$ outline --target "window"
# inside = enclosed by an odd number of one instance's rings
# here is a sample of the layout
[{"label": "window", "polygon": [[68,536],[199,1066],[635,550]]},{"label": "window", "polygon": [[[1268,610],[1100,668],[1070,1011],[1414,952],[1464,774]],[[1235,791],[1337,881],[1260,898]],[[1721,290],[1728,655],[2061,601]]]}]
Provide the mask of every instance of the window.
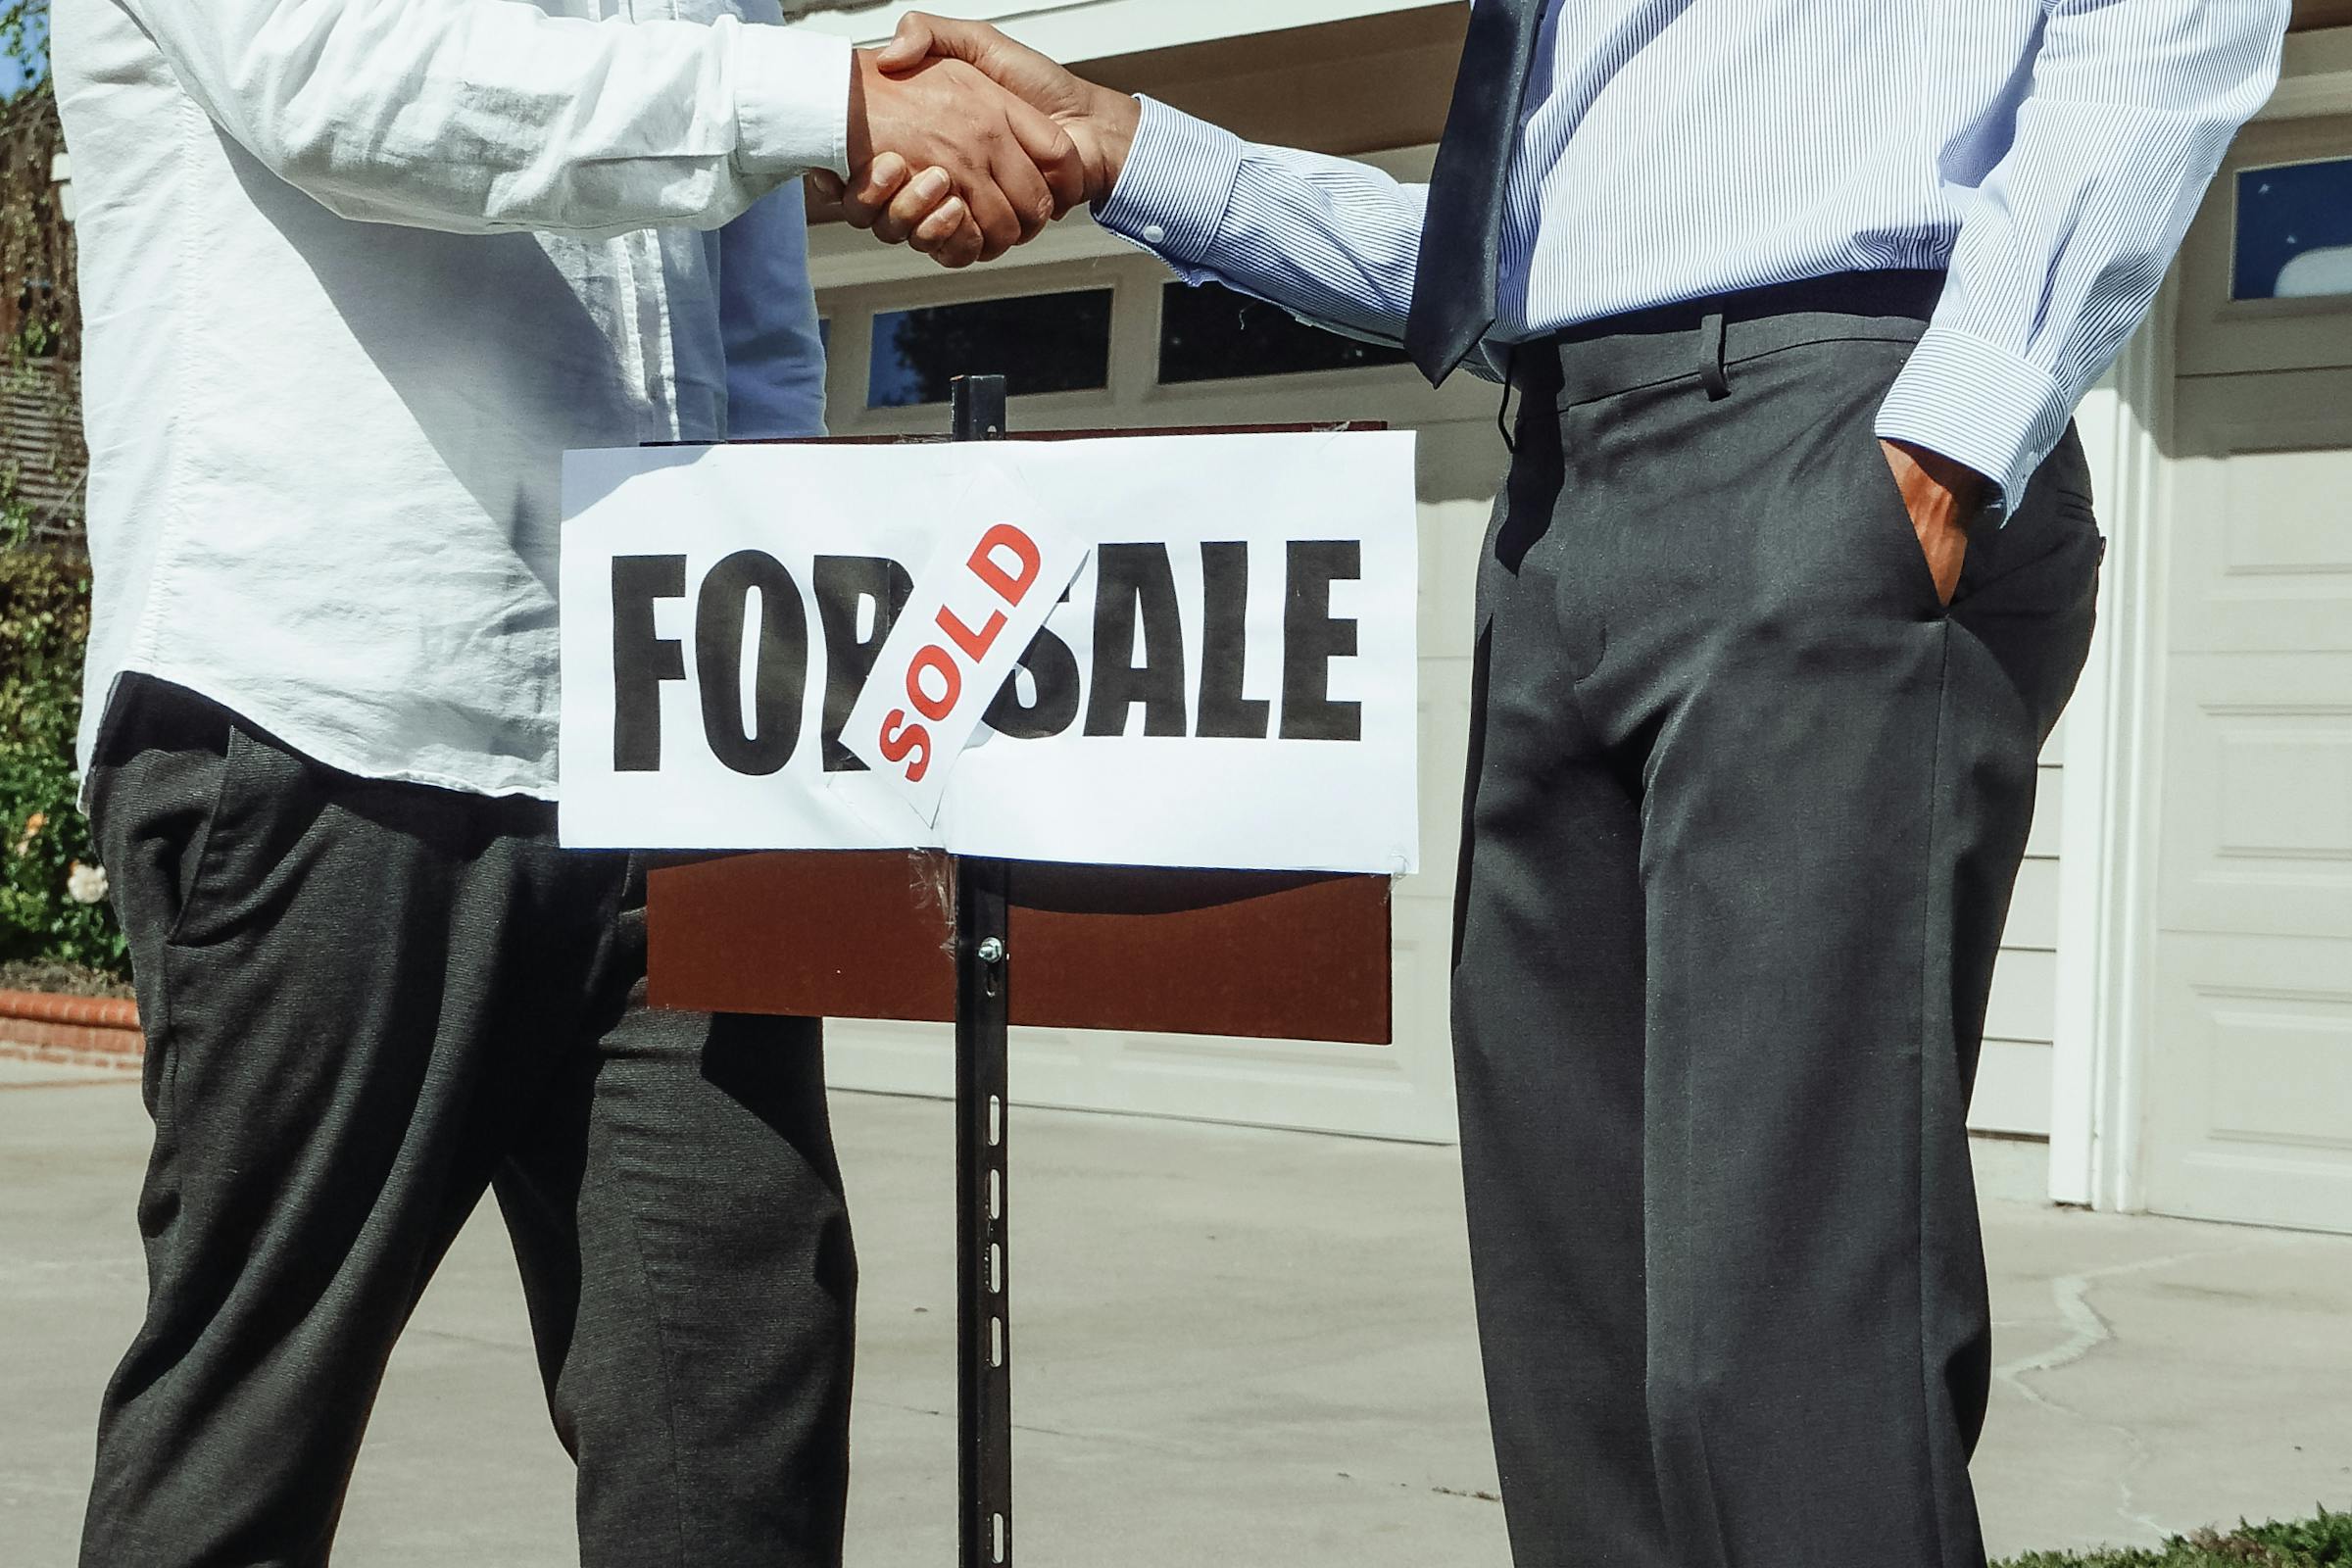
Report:
[{"label": "window", "polygon": [[2238,300],[2352,295],[2352,158],[2245,170],[2237,175],[2237,219],[2231,298]]},{"label": "window", "polygon": [[1358,341],[1303,323],[1280,309],[1211,283],[1198,287],[1172,282],[1163,295],[1159,354],[1159,381],[1171,385],[1212,380],[1405,364],[1402,350]]},{"label": "window", "polygon": [[873,320],[868,408],[903,408],[949,402],[952,378],[966,374],[1004,374],[1012,397],[1105,388],[1108,378],[1112,290],[1103,289],[1035,295],[875,314]]}]

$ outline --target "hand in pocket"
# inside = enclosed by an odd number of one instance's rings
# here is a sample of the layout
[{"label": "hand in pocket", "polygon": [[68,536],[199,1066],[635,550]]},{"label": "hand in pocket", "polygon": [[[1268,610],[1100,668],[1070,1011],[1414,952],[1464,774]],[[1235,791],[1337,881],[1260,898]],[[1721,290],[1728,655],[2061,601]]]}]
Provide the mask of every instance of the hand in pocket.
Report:
[{"label": "hand in pocket", "polygon": [[1941,603],[1948,609],[1956,593],[1965,562],[1970,525],[1982,508],[1987,481],[1979,473],[1938,454],[1905,444],[1884,441],[1880,444],[1910,515]]}]

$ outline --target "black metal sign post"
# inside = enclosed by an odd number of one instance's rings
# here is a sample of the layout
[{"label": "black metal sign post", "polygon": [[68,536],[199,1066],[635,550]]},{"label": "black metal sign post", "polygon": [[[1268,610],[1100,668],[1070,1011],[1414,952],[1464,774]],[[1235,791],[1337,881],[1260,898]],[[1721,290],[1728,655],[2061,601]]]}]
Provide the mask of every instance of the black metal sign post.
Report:
[{"label": "black metal sign post", "polygon": [[[1007,1568],[1012,1559],[1012,1525],[1007,1132],[1009,951],[1006,868],[1001,861],[961,858],[954,860],[956,964],[959,1568]],[[1003,376],[959,377],[953,384],[953,436],[957,441],[1003,439],[1006,425],[1005,385]]]}]

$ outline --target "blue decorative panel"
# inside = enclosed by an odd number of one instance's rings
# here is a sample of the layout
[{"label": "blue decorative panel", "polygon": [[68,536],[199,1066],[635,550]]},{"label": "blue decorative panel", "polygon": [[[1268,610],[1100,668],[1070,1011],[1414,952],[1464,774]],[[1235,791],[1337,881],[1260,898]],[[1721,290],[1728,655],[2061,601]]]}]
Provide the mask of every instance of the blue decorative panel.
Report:
[{"label": "blue decorative panel", "polygon": [[2237,208],[2232,298],[2239,300],[2352,295],[2352,158],[2245,170],[2237,175]]}]

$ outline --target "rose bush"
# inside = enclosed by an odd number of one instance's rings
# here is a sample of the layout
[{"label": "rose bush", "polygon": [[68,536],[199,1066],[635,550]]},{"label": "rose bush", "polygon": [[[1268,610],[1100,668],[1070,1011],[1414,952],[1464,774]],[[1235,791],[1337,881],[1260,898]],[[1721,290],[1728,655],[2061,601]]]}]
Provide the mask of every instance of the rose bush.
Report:
[{"label": "rose bush", "polygon": [[120,975],[127,973],[127,950],[104,895],[104,876],[78,806],[73,748],[80,709],[79,680],[88,620],[87,559],[69,548],[22,545],[0,550],[0,960],[55,960]]}]

